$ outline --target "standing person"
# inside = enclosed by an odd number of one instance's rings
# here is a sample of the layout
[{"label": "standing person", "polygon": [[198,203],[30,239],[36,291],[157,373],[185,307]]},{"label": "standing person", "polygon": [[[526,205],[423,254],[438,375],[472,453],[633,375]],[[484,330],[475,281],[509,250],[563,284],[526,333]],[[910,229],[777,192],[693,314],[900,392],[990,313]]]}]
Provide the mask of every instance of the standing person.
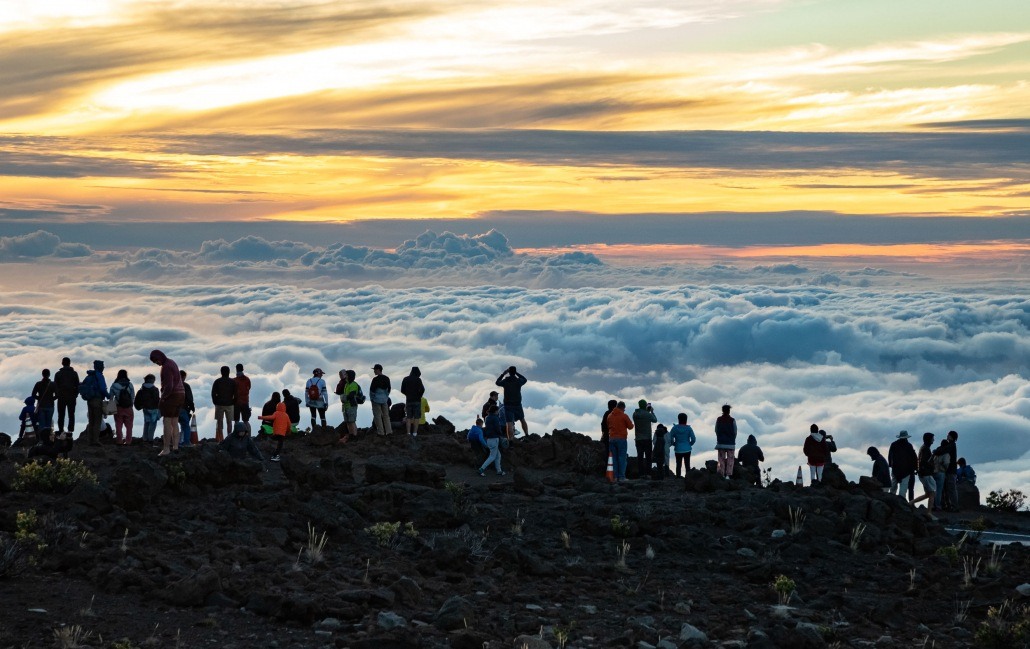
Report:
[{"label": "standing person", "polygon": [[735,420],[730,414],[731,406],[727,404],[722,406],[722,414],[715,422],[716,447],[718,458],[718,474],[727,478],[733,475],[734,459],[734,454],[736,447],[737,426]]},{"label": "standing person", "polygon": [[484,420],[489,415],[489,411],[491,406],[498,405],[499,393],[496,391],[490,391],[489,396],[487,401],[483,404],[481,412],[481,416]]},{"label": "standing person", "polygon": [[511,366],[501,373],[495,383],[503,391],[504,417],[506,424],[507,439],[511,440],[514,435],[514,421],[520,421],[524,436],[528,435],[528,426],[523,410],[521,388],[528,382],[526,378],[518,373],[515,366]]},{"label": "standing person", "polygon": [[761,486],[761,472],[760,463],[765,461],[764,454],[758,444],[755,436],[752,434],[748,436],[746,445],[742,446],[738,453],[737,461],[741,466],[753,469],[755,477],[753,483],[756,486]]},{"label": "standing person", "polygon": [[[605,468],[605,474],[607,474],[607,460],[610,454],[609,443],[609,431],[608,418],[617,405],[617,400],[609,400],[607,404],[607,409],[601,419],[601,438],[600,436],[601,450],[603,455],[602,460],[602,464]],[[491,392],[492,396],[498,394],[495,392]]]},{"label": "standing person", "polygon": [[273,436],[275,437],[277,444],[274,454],[270,459],[274,462],[279,462],[281,455],[284,440],[291,429],[292,425],[289,415],[286,412],[286,402],[281,402],[276,405],[276,412],[272,415],[263,415],[258,418],[264,421],[268,421],[272,423]]},{"label": "standing person", "polygon": [[638,407],[633,413],[632,417],[635,431],[634,435],[637,459],[638,477],[643,478],[649,475],[652,462],[652,439],[653,435],[652,424],[658,422],[652,407],[645,398],[638,401]]},{"label": "standing person", "polygon": [[345,370],[343,377],[342,388],[340,392],[341,398],[343,419],[346,431],[339,440],[340,443],[347,443],[352,437],[356,438],[357,434],[356,422],[358,407],[360,403],[364,402],[364,397],[356,380],[356,373],[352,370]]},{"label": "standing person", "polygon": [[810,477],[812,485],[821,484],[824,467],[828,460],[830,451],[827,440],[823,433],[816,424],[812,424],[810,428],[810,433],[806,438],[803,446],[803,450],[810,468]]},{"label": "standing person", "polygon": [[67,433],[72,433],[74,429],[74,418],[80,380],[76,371],[72,368],[70,359],[66,357],[62,359],[62,366],[54,376],[54,381],[57,400],[58,432],[64,433],[65,417],[67,413],[68,428]]},{"label": "standing person", "polygon": [[92,446],[99,445],[99,438],[103,417],[102,405],[104,400],[110,397],[107,386],[106,380],[103,375],[104,362],[96,359],[93,364],[93,369],[87,371],[86,376],[80,385],[79,390],[80,396],[87,402],[87,413],[88,419],[87,430],[88,444]]},{"label": "standing person", "polygon": [[180,371],[176,363],[159,350],[153,350],[149,357],[152,362],[160,366],[161,394],[159,407],[163,423],[164,440],[163,451],[158,455],[166,455],[178,450],[179,433],[178,426],[179,413],[185,401],[185,392]]},{"label": "standing person", "polygon": [[946,472],[951,459],[950,452],[951,448],[948,442],[947,438],[944,438],[937,449],[933,451],[933,475],[936,488],[934,511],[942,511],[945,500],[944,488]]},{"label": "standing person", "polygon": [[[907,492],[911,493],[910,487],[918,464],[917,455],[912,445],[909,441],[910,436],[907,430],[901,430],[895,441],[890,445],[888,453],[888,463],[892,471],[891,489],[890,493],[905,498]],[[909,501],[913,500],[910,494]]]},{"label": "standing person", "polygon": [[428,400],[423,396],[421,400],[421,406],[420,411],[421,415],[419,421],[419,425],[427,425],[427,419],[426,414],[430,412],[430,406]]},{"label": "standing person", "polygon": [[917,472],[925,494],[912,500],[913,505],[923,500],[928,500],[927,511],[930,520],[937,520],[932,513],[935,504],[936,484],[933,477],[934,469],[932,446],[935,436],[929,432],[923,434],[923,444],[920,448],[918,455],[918,467]]},{"label": "standing person", "polygon": [[625,412],[626,403],[619,401],[609,416],[608,420],[609,438],[609,447],[613,460],[613,470],[615,479],[618,484],[624,483],[626,479],[628,432],[634,428],[633,420]]},{"label": "standing person", "polygon": [[251,388],[251,379],[245,375],[243,365],[238,363],[235,368],[236,372],[235,381],[237,389],[236,394],[236,398],[234,403],[233,422],[243,421],[249,423],[252,413],[249,400]]},{"label": "standing person", "polygon": [[[110,390],[112,400],[114,400],[117,408],[114,416],[116,439],[116,443],[130,446],[132,439],[132,430],[134,419],[133,405],[135,396],[135,390],[127,374],[127,369],[119,370]],[[123,442],[123,425],[125,429],[125,437]]]},{"label": "standing person", "polygon": [[53,422],[54,408],[56,397],[56,387],[54,383],[50,378],[51,374],[49,369],[42,369],[42,379],[34,385],[31,396],[35,397],[36,401],[37,417],[41,428],[53,429]]},{"label": "standing person", "polygon": [[326,412],[328,404],[328,396],[327,387],[323,377],[324,373],[321,368],[315,368],[312,372],[312,377],[308,379],[305,385],[305,404],[309,409],[311,417],[311,429],[314,430],[316,423],[316,413],[320,419],[322,428],[327,428]]},{"label": "standing person", "polygon": [[289,432],[294,433],[298,432],[300,419],[300,408],[301,402],[299,398],[293,396],[288,389],[282,389],[282,402],[285,406],[287,415],[291,424]]},{"label": "standing person", "polygon": [[383,373],[383,366],[377,363],[373,367],[374,376],[370,382],[369,393],[373,415],[373,427],[380,436],[389,435],[392,431],[389,414],[391,385],[389,377]]},{"label": "standing person", "polygon": [[654,437],[653,457],[655,466],[655,470],[654,479],[663,480],[668,472],[668,444],[666,440],[668,431],[666,427],[662,424],[658,424],[655,428]]},{"label": "standing person", "polygon": [[958,512],[957,473],[958,469],[957,446],[958,433],[953,430],[948,433],[947,438],[950,448],[950,461],[945,473],[945,511]]},{"label": "standing person", "polygon": [[506,435],[499,418],[497,414],[498,409],[497,406],[492,406],[485,422],[485,426],[483,434],[489,451],[489,455],[479,469],[479,475],[485,478],[485,470],[490,464],[494,464],[497,475],[501,476],[505,475],[502,466],[500,443],[501,438]]},{"label": "standing person", "polygon": [[180,369],[180,376],[182,381],[185,397],[183,405],[180,410],[178,419],[180,430],[180,447],[188,447],[199,442],[192,425],[193,412],[195,414],[195,403],[193,393],[190,385],[186,382],[187,372]]},{"label": "standing person", "polygon": [[400,390],[405,396],[405,414],[406,432],[413,437],[417,436],[418,425],[421,418],[421,407],[425,389],[421,376],[420,368],[413,366],[408,376],[403,378]]},{"label": "standing person", "polygon": [[145,376],[143,384],[136,394],[134,402],[134,407],[142,412],[144,419],[144,427],[142,437],[145,443],[152,445],[154,441],[154,435],[160,416],[160,394],[155,384],[156,378],[152,373]]},{"label": "standing person", "polygon": [[875,447],[871,446],[867,449],[867,454],[873,462],[872,477],[879,482],[884,492],[889,492],[891,488],[891,481],[889,465],[887,459],[883,457],[879,450]]},{"label": "standing person", "polygon": [[[279,392],[273,392],[269,400],[263,404],[261,415],[264,416],[271,416],[275,414],[277,405],[282,402],[282,398]],[[261,433],[271,435],[273,432],[271,424],[264,420],[266,422],[261,424],[260,429]],[[289,417],[289,412],[286,413]]]},{"label": "standing person", "polygon": [[671,428],[670,435],[670,443],[673,448],[676,459],[676,476],[681,477],[681,468],[685,469],[684,473],[690,471],[690,460],[692,451],[692,447],[696,442],[696,437],[692,428],[687,422],[688,418],[687,413],[678,413],[678,423]]},{"label": "standing person", "polygon": [[214,413],[216,421],[216,442],[221,443],[224,438],[224,430],[231,430],[233,422],[235,406],[237,395],[237,384],[230,376],[230,368],[223,365],[220,369],[220,377],[213,382],[211,390],[211,397],[214,408]]}]

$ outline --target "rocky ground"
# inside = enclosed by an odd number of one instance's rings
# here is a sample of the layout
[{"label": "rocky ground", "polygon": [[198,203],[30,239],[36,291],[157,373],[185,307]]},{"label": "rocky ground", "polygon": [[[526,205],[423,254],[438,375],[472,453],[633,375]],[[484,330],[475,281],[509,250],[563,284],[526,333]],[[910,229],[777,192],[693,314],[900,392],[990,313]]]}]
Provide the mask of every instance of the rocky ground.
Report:
[{"label": "rocky ground", "polygon": [[[976,510],[937,523],[895,498],[831,473],[825,486],[807,489],[779,483],[760,489],[695,468],[685,479],[634,480],[620,487],[605,482],[599,443],[567,431],[517,440],[505,457],[506,476],[479,477],[473,467],[481,458],[447,422],[440,420],[416,438],[362,436],[342,446],[331,429],[288,441],[281,464],[231,460],[210,442],[160,459],[149,445],[76,447],[72,455],[96,471],[100,482],[53,494],[12,491],[15,470],[25,461],[22,449],[12,448],[0,460],[0,554],[21,548],[18,559],[0,563],[0,647],[275,647],[460,647],[884,647],[1027,646],[1016,627],[1030,576],[1030,553],[1024,545],[1008,545],[997,569],[988,569],[990,547],[950,535],[941,524],[1027,531],[1029,515]],[[15,544],[19,512],[36,511],[35,538]],[[804,521],[792,530],[791,511],[799,511]],[[978,574],[966,582],[964,572],[979,562]]]}]

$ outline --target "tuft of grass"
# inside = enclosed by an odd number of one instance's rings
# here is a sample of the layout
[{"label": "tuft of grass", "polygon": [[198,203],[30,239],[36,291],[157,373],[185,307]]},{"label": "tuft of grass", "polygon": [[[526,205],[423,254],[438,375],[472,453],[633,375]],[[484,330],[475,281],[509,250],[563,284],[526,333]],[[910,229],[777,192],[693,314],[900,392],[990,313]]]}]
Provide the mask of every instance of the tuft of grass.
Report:
[{"label": "tuft of grass", "polygon": [[563,546],[566,550],[571,550],[571,536],[567,531],[563,530],[560,533],[560,538],[562,542]]},{"label": "tuft of grass", "polygon": [[954,619],[955,624],[963,624],[968,617],[968,611],[972,603],[972,600],[956,601],[956,612]]},{"label": "tuft of grass", "polygon": [[999,557],[999,546],[996,544],[992,544],[991,548],[991,552],[986,565],[985,570],[988,575],[995,576],[1000,575],[1002,571],[1001,564],[1007,553],[1001,553]]},{"label": "tuft of grass", "polygon": [[327,532],[323,531],[320,536],[312,524],[308,521],[308,539],[306,548],[306,554],[309,561],[312,565],[317,564],[322,562],[324,558],[324,550],[327,543]]},{"label": "tuft of grass", "polygon": [[908,591],[911,592],[915,591],[916,587],[915,582],[916,584],[916,578],[917,572],[915,568],[914,568],[909,571],[909,584]]},{"label": "tuft of grass", "polygon": [[851,537],[850,546],[852,552],[857,552],[860,545],[861,538],[865,531],[867,526],[863,523],[859,522],[853,529]]},{"label": "tuft of grass", "polygon": [[963,558],[964,574],[964,585],[967,589],[972,586],[974,580],[977,578],[982,559],[978,557],[974,563],[972,556]]},{"label": "tuft of grass", "polygon": [[617,548],[617,552],[616,568],[622,570],[627,570],[626,558],[631,546],[625,539]]},{"label": "tuft of grass", "polygon": [[801,508],[788,507],[788,515],[790,524],[789,529],[789,533],[792,535],[797,535],[802,531],[804,522],[806,517]]},{"label": "tuft of grass", "polygon": [[523,529],[525,520],[520,514],[520,510],[517,510],[515,519],[511,527],[512,534],[516,537],[521,537],[523,533]]},{"label": "tuft of grass", "polygon": [[53,635],[55,644],[58,649],[78,649],[92,637],[93,632],[85,630],[81,625],[73,625],[71,626],[63,626],[53,630]]}]

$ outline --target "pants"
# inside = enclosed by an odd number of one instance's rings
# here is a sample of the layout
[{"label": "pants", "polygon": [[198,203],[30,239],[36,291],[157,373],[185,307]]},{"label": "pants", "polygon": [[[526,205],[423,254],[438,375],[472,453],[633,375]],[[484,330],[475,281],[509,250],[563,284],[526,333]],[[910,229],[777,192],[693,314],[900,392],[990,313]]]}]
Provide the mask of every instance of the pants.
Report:
[{"label": "pants", "polygon": [[240,421],[249,422],[252,415],[252,408],[247,404],[238,405],[235,406],[233,417],[233,421],[236,422]]},{"label": "pants", "polygon": [[278,457],[281,453],[285,437],[284,435],[275,435],[277,443],[275,451],[274,456]]},{"label": "pants", "polygon": [[681,467],[685,469],[685,473],[690,471],[690,464],[691,452],[681,453],[675,453],[676,459],[676,476],[681,477]]},{"label": "pants", "polygon": [[191,412],[183,407],[179,414],[178,420],[180,431],[179,447],[191,446]]},{"label": "pants", "polygon": [[652,460],[652,446],[650,440],[636,440],[635,444],[637,456],[638,474],[641,478],[650,474]]},{"label": "pants", "polygon": [[483,472],[492,462],[495,466],[495,469],[498,474],[502,473],[501,454],[499,445],[500,443],[500,438],[488,438],[486,441],[489,454],[485,461],[480,468],[480,472]]},{"label": "pants", "polygon": [[101,398],[87,400],[87,407],[88,423],[87,425],[88,441],[90,445],[94,445],[99,444],[99,435],[103,417],[102,406],[102,400]]},{"label": "pants", "polygon": [[609,450],[613,459],[613,470],[616,481],[621,482],[626,479],[626,471],[628,456],[628,443],[626,439],[610,439],[609,444]]},{"label": "pants", "polygon": [[385,403],[381,403],[383,404],[372,402],[373,423],[373,427],[379,435],[387,435],[391,432],[391,428],[389,416],[389,405]]},{"label": "pants", "polygon": [[945,487],[944,491],[946,507],[952,510],[958,510],[957,474],[953,473],[949,473],[945,475]]},{"label": "pants", "polygon": [[936,487],[935,496],[935,508],[939,509],[943,509],[944,505],[944,493],[945,473],[943,472],[933,474]]},{"label": "pants", "polygon": [[157,423],[160,418],[160,411],[156,409],[148,409],[143,410],[144,420],[143,440],[147,443],[153,443]]},{"label": "pants", "polygon": [[134,419],[134,412],[132,407],[125,408],[119,406],[114,416],[116,439],[120,444],[123,440],[122,430],[124,425],[126,434],[125,439],[126,442],[131,442],[132,436],[132,430]]},{"label": "pants", "polygon": [[223,427],[223,418],[226,427],[229,429],[227,432],[231,434],[234,414],[234,406],[221,406],[215,405],[216,432],[216,441],[220,443],[224,440]]},{"label": "pants", "polygon": [[57,399],[58,427],[60,431],[64,431],[65,416],[67,412],[68,432],[72,432],[74,428],[74,418],[76,406],[76,400],[74,397],[70,399]]},{"label": "pants", "polygon": [[41,428],[48,428],[53,429],[54,406],[39,406],[38,419]]},{"label": "pants", "polygon": [[810,478],[812,482],[818,481],[821,482],[823,474],[824,465],[809,465],[810,471]]},{"label": "pants", "polygon": [[898,495],[904,498],[912,480],[912,475],[909,475],[901,477],[893,476],[890,491],[891,495]]},{"label": "pants", "polygon": [[326,408],[308,407],[311,415],[312,428],[315,424],[316,418],[316,412],[319,417],[321,421],[321,424],[324,428],[327,424],[326,415]]},{"label": "pants", "polygon": [[733,475],[733,471],[735,458],[734,457],[734,449],[717,449],[718,463],[717,471],[720,476],[728,477]]}]

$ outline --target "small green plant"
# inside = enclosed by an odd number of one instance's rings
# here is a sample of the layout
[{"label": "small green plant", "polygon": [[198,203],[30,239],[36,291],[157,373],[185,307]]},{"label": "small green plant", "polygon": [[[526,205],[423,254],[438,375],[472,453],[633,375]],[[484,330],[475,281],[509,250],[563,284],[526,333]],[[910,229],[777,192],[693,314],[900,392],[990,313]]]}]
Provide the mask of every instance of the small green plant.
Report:
[{"label": "small green plant", "polygon": [[803,525],[806,517],[801,508],[788,507],[788,517],[790,522],[789,531],[790,535],[797,535],[802,531]]},{"label": "small green plant", "polygon": [[984,516],[980,516],[969,523],[969,527],[972,532],[971,536],[973,541],[979,541],[983,533],[988,529],[989,525],[987,520]]},{"label": "small green plant", "polygon": [[561,627],[554,627],[553,632],[558,645],[559,649],[564,649],[569,639],[569,630],[565,629]]},{"label": "small green plant", "polygon": [[772,588],[777,594],[780,605],[787,606],[796,589],[796,585],[795,581],[788,577],[781,574],[775,578],[772,584]]},{"label": "small green plant", "polygon": [[512,525],[511,529],[512,533],[515,537],[520,537],[522,536],[525,519],[520,516],[520,510],[517,510],[515,520]]},{"label": "small green plant", "polygon": [[860,545],[860,540],[866,529],[866,524],[859,522],[853,529],[851,537],[850,546],[852,552],[857,552]]},{"label": "small green plant", "polygon": [[19,468],[12,481],[13,488],[17,491],[51,493],[65,493],[72,490],[79,483],[98,484],[97,476],[84,463],[59,457],[55,463],[42,464],[36,463],[26,464]]},{"label": "small green plant", "polygon": [[379,522],[363,529],[364,531],[374,537],[380,546],[385,547],[390,546],[393,542],[400,530],[401,526],[400,522]]},{"label": "small green plant", "polygon": [[115,641],[111,644],[110,649],[138,649],[137,645],[133,644],[129,638],[122,638]]},{"label": "small green plant", "polygon": [[320,563],[324,557],[324,551],[327,541],[327,532],[323,531],[321,535],[319,535],[312,524],[308,521],[308,541],[305,549],[308,560],[312,564]]},{"label": "small green plant", "polygon": [[404,524],[403,534],[410,538],[418,538],[419,533],[412,522],[408,522]]},{"label": "small green plant", "polygon": [[1026,496],[1021,490],[1011,489],[1007,491],[996,490],[990,492],[986,499],[986,505],[991,508],[1001,511],[1015,512],[1021,510],[1024,506],[1026,502]]},{"label": "small green plant", "polygon": [[72,625],[54,629],[53,633],[55,644],[59,649],[76,649],[83,646],[93,635],[92,631],[85,631],[81,625]]},{"label": "small green plant", "polygon": [[982,560],[981,558],[977,558],[974,562],[972,557],[963,557],[964,575],[964,584],[966,588],[971,587],[974,580],[977,578]]},{"label": "small green plant", "polygon": [[947,559],[949,563],[953,564],[959,560],[959,547],[956,545],[940,546],[935,552],[935,555],[943,557]]},{"label": "small green plant", "polygon": [[15,541],[20,544],[27,550],[29,563],[34,565],[39,557],[46,549],[48,545],[43,539],[40,533],[42,526],[41,520],[34,509],[16,513],[16,522]]},{"label": "small green plant", "polygon": [[1030,641],[1030,606],[1015,607],[1007,600],[998,607],[989,608],[987,618],[980,624],[974,636],[976,646],[991,649],[1007,649],[1026,646]]},{"label": "small green plant", "polygon": [[619,515],[614,515],[610,521],[612,531],[615,536],[621,538],[625,538],[630,536],[632,532],[631,525],[627,522],[623,521]]},{"label": "small green plant", "polygon": [[184,486],[187,480],[186,470],[181,462],[170,462],[164,466],[167,474],[167,485],[177,490]]}]

